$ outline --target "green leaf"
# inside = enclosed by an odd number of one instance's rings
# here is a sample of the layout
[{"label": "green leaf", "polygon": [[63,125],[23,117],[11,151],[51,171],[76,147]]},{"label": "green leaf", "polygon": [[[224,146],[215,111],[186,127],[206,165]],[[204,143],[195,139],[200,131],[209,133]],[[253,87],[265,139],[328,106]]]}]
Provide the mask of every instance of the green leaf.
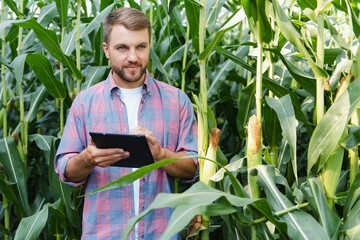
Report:
[{"label": "green leaf", "polygon": [[84,68],[84,74],[86,81],[82,84],[81,88],[82,90],[86,89],[103,80],[104,75],[108,67],[104,66],[95,67],[91,66]]},{"label": "green leaf", "polygon": [[[53,21],[54,21],[54,18],[58,16],[58,14],[55,3],[53,3],[45,6],[41,8],[40,13],[36,20],[39,24],[45,28]],[[33,30],[32,30],[27,34],[25,35],[23,41],[22,45],[22,49],[29,49],[33,48],[35,39],[35,34]]]},{"label": "green leaf", "polygon": [[344,142],[341,143],[342,146],[347,149],[350,149],[358,145],[359,145],[360,141],[360,126],[354,126],[349,128],[348,135],[344,141]]},{"label": "green leaf", "polygon": [[62,27],[62,28],[66,28],[67,26],[67,21],[69,5],[69,0],[56,0],[56,6]]},{"label": "green leaf", "polygon": [[[181,217],[185,217],[188,219],[198,214],[213,213],[211,210],[207,211],[207,206],[211,205],[215,201],[220,198],[226,198],[229,203],[233,206],[238,207],[243,207],[252,203],[256,201],[249,198],[242,198],[217,190],[207,186],[201,182],[198,182],[193,185],[186,191],[180,194],[172,194],[160,193],[154,200],[150,205],[150,206],[137,216],[136,216],[129,221],[123,233],[122,239],[126,239],[131,230],[139,220],[149,212],[155,209],[164,208],[164,207],[179,208],[185,211],[185,209],[190,208],[197,211],[186,211],[186,215],[182,215]],[[179,215],[175,216],[170,218],[174,221],[178,222]],[[170,233],[166,233],[168,237],[176,233],[169,229]],[[181,223],[184,228],[189,222],[184,221]],[[175,209],[175,214],[182,214],[180,210],[176,211]],[[226,212],[232,212],[228,207]],[[169,239],[164,237],[163,235],[161,239]],[[173,224],[172,222],[169,222],[169,226]]]},{"label": "green leaf", "polygon": [[70,69],[71,71],[77,79],[81,79],[82,77],[81,72],[77,69],[75,64],[73,60],[68,56],[64,54],[59,45],[56,35],[54,31],[48,30],[43,27],[34,19],[27,19],[29,20],[20,21],[12,23],[14,24],[21,27],[28,28],[32,29],[35,33],[36,35],[44,46],[49,52],[52,55],[58,60]]},{"label": "green leaf", "polygon": [[[236,67],[235,63],[229,59],[228,59],[222,63],[217,67],[218,71],[215,72],[213,77],[212,77],[210,86],[209,87],[207,93],[208,99],[211,99],[211,97],[219,93],[221,84],[224,84],[226,79],[227,79],[228,73]],[[240,46],[236,51],[234,54],[237,57],[241,59],[246,57],[248,53],[249,49],[247,46]]]},{"label": "green leaf", "polygon": [[302,10],[306,10],[304,9],[309,8],[313,10],[315,9],[317,5],[316,6],[316,1],[310,0],[299,0],[298,3]]},{"label": "green leaf", "polygon": [[[300,210],[292,211],[288,212],[279,216],[287,225],[288,229],[288,237],[292,239],[303,239],[307,240],[318,239],[330,239],[324,231],[322,227],[311,215],[304,211],[299,209]],[[275,170],[274,166],[266,166],[262,165],[257,167],[258,173],[258,183],[264,190],[268,201],[273,211],[282,211],[294,207],[294,204],[279,191],[275,183]]]},{"label": "green leaf", "polygon": [[309,65],[314,73],[316,77],[320,77],[326,79],[328,78],[328,75],[326,71],[318,66],[311,58],[304,45],[304,41],[299,33],[292,24],[292,23],[286,15],[279,4],[278,1],[274,1],[273,6],[276,18],[276,22],[278,25],[281,32],[285,37],[285,38],[298,48],[300,52],[304,55]]},{"label": "green leaf", "polygon": [[248,84],[245,88],[240,91],[240,96],[238,106],[241,106],[237,115],[237,119],[236,120],[239,133],[239,135],[243,138],[247,137],[246,136],[246,128],[249,117],[252,107],[253,103],[253,99],[255,91],[255,86],[256,88],[255,82],[251,82],[253,83]]},{"label": "green leaf", "polygon": [[9,179],[9,181],[16,184],[17,192],[19,197],[19,201],[21,204],[22,209],[28,216],[30,213],[30,208],[28,200],[28,193],[27,189],[26,176],[24,166],[16,146],[13,137],[8,137],[0,140],[0,161]]},{"label": "green leaf", "polygon": [[48,217],[48,205],[50,204],[47,204],[43,206],[42,210],[29,217],[28,217],[21,219],[20,223],[16,231],[15,235],[14,240],[27,240],[38,239],[40,235],[46,224]]},{"label": "green leaf", "polygon": [[28,54],[26,58],[26,62],[30,65],[47,90],[53,97],[58,98],[65,98],[66,94],[66,91],[64,85],[59,81],[55,78],[51,65],[48,59],[40,53],[34,53],[32,54]]},{"label": "green leaf", "polygon": [[360,77],[359,77],[350,84],[346,91],[344,91],[341,95],[332,105],[325,114],[318,125],[316,127],[309,143],[308,152],[308,159],[307,172],[309,173],[315,164],[317,164],[317,172],[320,170],[339,143],[352,113],[360,103]]},{"label": "green leaf", "polygon": [[267,200],[265,199],[259,199],[261,200],[255,202],[250,205],[255,208],[259,211],[259,212],[265,216],[267,220],[268,220],[276,226],[276,230],[280,233],[284,240],[285,239],[288,237],[287,234],[287,224],[276,216],[275,215],[272,210]]},{"label": "green leaf", "polygon": [[20,12],[16,4],[13,0],[4,0],[4,3],[16,14],[18,18],[22,18],[24,17],[23,13]]},{"label": "green leaf", "polygon": [[[294,95],[294,93],[276,83],[268,77],[265,75],[263,75],[263,85],[276,95],[278,97],[285,96],[283,95],[289,94],[291,97],[295,111],[296,118],[306,124],[306,127],[309,133],[312,133],[312,126],[308,119],[304,114],[300,105],[300,103],[298,99],[298,96]],[[256,74],[256,69],[244,61],[245,60],[240,59],[230,52],[220,47],[216,46],[215,48],[216,52],[217,52],[226,57],[230,59],[239,65],[253,74]]]},{"label": "green leaf", "polygon": [[269,10],[267,6],[268,2],[264,0],[256,0],[258,1],[250,0],[243,0],[242,3],[246,14],[249,20],[249,24],[250,28],[257,39],[259,45],[263,42],[269,43],[272,39],[273,33],[271,26],[267,17],[273,14],[265,10]]},{"label": "green leaf", "polygon": [[15,59],[14,59],[12,64],[14,71],[15,75],[16,83],[18,87],[21,86],[22,80],[23,82],[24,67],[27,55],[25,54],[17,56]]},{"label": "green leaf", "polygon": [[[74,50],[76,47],[76,36],[77,32],[75,27],[71,32],[65,35],[64,46],[63,50],[65,55],[71,55],[71,54]],[[86,27],[86,25],[84,24],[80,24],[80,32],[83,32]]]},{"label": "green leaf", "polygon": [[[26,113],[24,120],[29,123],[33,121],[36,117],[39,111],[39,108],[44,101],[44,100],[47,95],[46,87],[42,86],[35,91],[36,92],[30,93],[30,106],[27,112]],[[20,132],[21,124],[19,123],[16,128],[15,131]]]},{"label": "green leaf", "polygon": [[[348,194],[346,198],[346,200],[343,211],[343,215],[345,222],[345,226],[348,225],[348,226],[353,224],[354,223],[351,218],[350,220],[348,217],[350,216],[350,213],[351,211],[358,212],[360,208],[356,207],[356,204],[358,204],[360,197],[360,172],[358,172],[358,174],[356,176],[354,181],[351,186]],[[353,216],[355,216],[356,215],[351,215]],[[358,216],[360,216],[359,213]]]},{"label": "green leaf", "polygon": [[297,156],[297,130],[298,122],[295,117],[295,115],[290,96],[286,95],[282,97],[277,99],[267,97],[265,98],[268,105],[276,112],[282,129],[283,135],[288,143],[290,147],[291,159],[293,169],[296,182],[298,182]]},{"label": "green leaf", "polygon": [[1,176],[0,179],[0,190],[3,195],[5,195],[10,204],[14,204],[19,212],[20,212],[20,216],[25,216],[28,214],[26,214],[22,205],[21,198],[18,191],[17,183],[13,182],[6,181],[5,178],[6,177]]},{"label": "green leaf", "polygon": [[285,58],[278,49],[273,48],[275,49],[264,48],[264,50],[266,50],[276,54],[281,60],[286,67],[286,68],[294,79],[297,82],[309,93],[313,96],[315,97],[316,95],[316,79],[308,75],[292,63]]},{"label": "green leaf", "polygon": [[167,83],[171,85],[171,80],[169,75],[165,68],[163,66],[159,58],[155,52],[151,49],[150,52],[150,56],[152,60],[153,66],[153,67],[157,68],[161,72],[165,79]]},{"label": "green leaf", "polygon": [[88,35],[93,31],[99,29],[101,26],[102,22],[107,15],[111,12],[115,3],[112,3],[97,15],[87,26],[84,31],[81,32],[80,37],[81,38],[82,38]]},{"label": "green leaf", "polygon": [[[62,182],[60,178],[55,172],[55,168],[54,164],[55,154],[57,147],[55,144],[55,137],[52,140],[46,137],[43,139],[38,139],[37,135],[31,137],[31,140],[36,140],[37,145],[41,148],[46,149],[49,144],[51,146],[50,151],[48,155],[49,167],[48,165],[49,181],[49,188],[50,186],[52,196],[56,199],[62,199],[62,204],[65,208],[66,219],[67,223],[65,227],[70,228],[74,226],[80,227],[81,222],[78,211],[80,210],[75,207],[76,204],[73,201],[77,200],[81,202],[83,201],[83,198],[78,198],[77,194],[75,194],[75,188],[69,185]],[[61,209],[58,211],[62,211]]]},{"label": "green leaf", "polygon": [[190,35],[192,40],[193,46],[197,53],[199,54],[199,18],[200,6],[198,2],[199,1],[191,0],[185,0],[185,7],[187,19],[188,23],[190,27]]},{"label": "green leaf", "polygon": [[[344,225],[341,229],[342,232],[346,232],[347,235],[353,237],[349,239],[356,239],[357,236],[360,229],[360,207],[359,194],[359,190],[360,188],[358,187],[356,190],[351,193],[351,199],[355,201],[351,204],[351,206],[350,211],[347,211],[347,214],[345,220]],[[353,199],[356,195],[357,199]],[[359,184],[358,183],[355,185],[359,186]],[[359,180],[359,177],[355,179]]]},{"label": "green leaf", "polygon": [[34,120],[39,111],[39,108],[44,101],[47,95],[47,92],[45,87],[43,85],[41,88],[40,86],[37,90],[30,94],[30,107],[26,113],[25,120],[26,122],[30,122]]},{"label": "green leaf", "polygon": [[333,25],[328,16],[324,15],[324,20],[325,20],[328,27],[331,35],[336,42],[339,46],[345,49],[349,49],[349,45],[348,44],[342,37],[335,27]]},{"label": "green leaf", "polygon": [[221,17],[220,13],[221,15],[224,6],[225,0],[209,0],[205,1],[205,14],[207,30],[210,34],[210,35],[215,31],[216,31],[217,26],[216,28],[217,19]]},{"label": "green leaf", "polygon": [[185,228],[188,224],[198,213],[202,213],[208,216],[227,215],[233,213],[237,211],[234,207],[228,205],[222,204],[211,204],[207,205],[199,204],[194,204],[190,206],[189,205],[181,206],[177,207],[173,212],[166,228],[163,234],[160,239],[165,240],[169,239],[179,232]]},{"label": "green leaf", "polygon": [[178,160],[182,158],[170,158],[172,159],[168,159],[156,162],[152,164],[144,166],[131,173],[121,177],[120,178],[101,187],[87,194],[92,194],[115,188],[119,188],[119,187],[127,185],[131,183],[150,172],[165,165]]},{"label": "green leaf", "polygon": [[316,214],[319,218],[320,222],[331,239],[335,239],[336,233],[338,232],[340,225],[340,219],[336,212],[332,209],[330,207],[324,192],[319,178],[309,178],[303,188],[306,198],[310,204],[311,208]]},{"label": "green leaf", "polygon": [[201,52],[198,58],[199,61],[206,61],[209,56],[213,50],[214,46],[216,46],[223,38],[224,34],[238,24],[239,22],[244,20],[245,18],[243,10],[241,8],[235,13],[234,13],[222,27],[221,29],[217,31],[215,36],[213,39],[203,52]]}]

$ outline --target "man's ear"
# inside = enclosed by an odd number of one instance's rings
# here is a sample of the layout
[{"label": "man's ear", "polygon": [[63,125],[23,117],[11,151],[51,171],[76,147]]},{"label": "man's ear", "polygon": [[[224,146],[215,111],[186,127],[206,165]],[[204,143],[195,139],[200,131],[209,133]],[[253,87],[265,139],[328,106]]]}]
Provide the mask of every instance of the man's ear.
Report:
[{"label": "man's ear", "polygon": [[109,56],[108,47],[105,41],[104,43],[103,41],[102,45],[106,58],[109,59]]}]

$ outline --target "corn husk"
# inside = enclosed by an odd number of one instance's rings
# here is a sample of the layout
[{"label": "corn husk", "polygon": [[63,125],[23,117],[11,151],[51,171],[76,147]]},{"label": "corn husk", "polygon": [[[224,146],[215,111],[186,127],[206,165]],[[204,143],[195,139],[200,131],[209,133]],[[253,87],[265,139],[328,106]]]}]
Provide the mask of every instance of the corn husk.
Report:
[{"label": "corn husk", "polygon": [[217,165],[213,162],[211,161],[214,161],[216,162],[216,156],[220,138],[221,133],[220,129],[216,128],[213,128],[211,134],[210,133],[209,146],[206,154],[206,158],[212,160],[210,161],[205,159],[202,173],[200,173],[200,181],[208,185],[210,185],[210,178],[215,174],[217,169]]}]

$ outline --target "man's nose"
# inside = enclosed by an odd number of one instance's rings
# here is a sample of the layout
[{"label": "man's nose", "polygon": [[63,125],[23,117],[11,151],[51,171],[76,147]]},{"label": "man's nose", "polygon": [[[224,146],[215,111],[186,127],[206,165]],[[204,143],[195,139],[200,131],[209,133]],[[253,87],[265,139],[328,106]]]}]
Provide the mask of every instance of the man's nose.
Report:
[{"label": "man's nose", "polygon": [[136,61],[138,58],[137,54],[136,49],[130,49],[129,51],[128,60],[131,61]]}]

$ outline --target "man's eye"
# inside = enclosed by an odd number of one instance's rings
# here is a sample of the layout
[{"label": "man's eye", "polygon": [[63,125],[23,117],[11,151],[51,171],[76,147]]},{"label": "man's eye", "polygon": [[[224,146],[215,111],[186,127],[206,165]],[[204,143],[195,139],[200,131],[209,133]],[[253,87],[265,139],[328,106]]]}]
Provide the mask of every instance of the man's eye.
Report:
[{"label": "man's eye", "polygon": [[141,45],[140,44],[139,49],[145,49],[146,47],[146,45]]},{"label": "man's eye", "polygon": [[124,46],[120,46],[116,49],[121,50],[125,50],[127,48]]}]

